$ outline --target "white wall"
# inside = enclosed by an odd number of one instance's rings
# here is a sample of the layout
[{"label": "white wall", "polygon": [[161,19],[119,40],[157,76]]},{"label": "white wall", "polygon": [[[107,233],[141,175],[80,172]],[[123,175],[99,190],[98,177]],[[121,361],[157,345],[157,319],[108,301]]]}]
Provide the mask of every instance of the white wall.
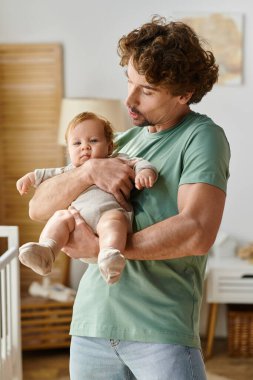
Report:
[{"label": "white wall", "polygon": [[182,11],[239,12],[245,14],[244,61],[244,83],[239,86],[216,86],[195,109],[210,116],[225,129],[232,148],[231,177],[229,182],[227,202],[222,225],[223,230],[235,236],[240,241],[253,241],[252,220],[253,212],[251,190],[253,186],[252,165],[253,161],[252,154],[253,131],[252,126],[253,63],[252,45],[253,27],[253,3],[248,0],[208,0],[204,1],[194,0],[130,0],[126,1],[114,0],[70,0],[0,0],[0,43],[40,43],[57,42],[62,44],[64,51],[64,71],[65,97],[91,97],[124,98],[126,94],[126,80],[121,69],[118,64],[119,60],[116,51],[118,38],[133,28],[149,20],[151,15],[158,14],[171,18],[174,12]]}]

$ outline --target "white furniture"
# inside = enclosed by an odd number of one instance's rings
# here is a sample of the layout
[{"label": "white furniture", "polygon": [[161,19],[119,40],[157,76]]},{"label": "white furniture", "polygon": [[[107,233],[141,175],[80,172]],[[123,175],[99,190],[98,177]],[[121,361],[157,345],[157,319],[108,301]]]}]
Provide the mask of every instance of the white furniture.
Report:
[{"label": "white furniture", "polygon": [[205,357],[207,358],[211,356],[212,352],[217,316],[218,306],[219,303],[228,304],[228,303],[249,304],[253,304],[253,264],[246,260],[243,260],[237,257],[224,257],[220,258],[216,257],[211,257],[208,259],[207,272],[207,301],[210,305],[207,329],[207,341]]},{"label": "white furniture", "polygon": [[0,380],[22,380],[22,365],[21,344],[20,321],[20,291],[18,251],[18,227],[14,226],[0,226],[0,238],[7,238],[8,249],[0,257]]}]

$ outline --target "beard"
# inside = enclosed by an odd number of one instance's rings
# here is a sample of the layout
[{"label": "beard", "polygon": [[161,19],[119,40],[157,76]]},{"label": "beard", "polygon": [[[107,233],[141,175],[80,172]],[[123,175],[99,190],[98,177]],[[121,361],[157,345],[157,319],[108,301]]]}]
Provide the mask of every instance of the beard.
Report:
[{"label": "beard", "polygon": [[152,126],[152,125],[149,121],[145,119],[144,121],[137,125],[135,126],[139,127],[143,127]]},{"label": "beard", "polygon": [[133,120],[134,125],[138,127],[141,127],[154,126],[155,124],[146,118],[145,118],[143,114],[140,113],[137,109],[133,108],[131,108],[131,112],[132,112],[140,116],[143,120],[138,122],[137,120]]}]

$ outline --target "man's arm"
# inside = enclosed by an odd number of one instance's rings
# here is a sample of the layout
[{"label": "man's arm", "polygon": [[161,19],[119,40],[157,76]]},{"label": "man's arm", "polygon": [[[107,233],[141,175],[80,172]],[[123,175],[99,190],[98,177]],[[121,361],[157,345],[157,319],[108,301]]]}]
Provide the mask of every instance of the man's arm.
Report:
[{"label": "man's arm", "polygon": [[130,191],[132,188],[135,175],[133,169],[119,159],[115,158],[107,159],[91,159],[81,166],[66,173],[61,174],[45,181],[39,186],[29,204],[29,214],[32,220],[45,221],[52,216],[55,211],[62,209],[66,209],[79,194],[94,184],[106,191],[113,194],[120,204],[125,208],[129,207],[127,201]]},{"label": "man's arm", "polygon": [[139,260],[153,260],[172,259],[194,255],[202,255],[206,254],[213,244],[215,240],[221,221],[225,203],[226,194],[217,187],[202,183],[188,184],[179,186],[178,201],[179,214],[165,220],[138,232],[129,237],[126,251],[124,252],[126,259]]},{"label": "man's arm", "polygon": [[[161,260],[172,259],[194,255],[202,255],[206,254],[213,244],[220,225],[226,197],[224,192],[216,187],[206,184],[199,183],[193,184],[181,185],[179,189],[178,202],[179,214],[162,221],[129,236],[126,249],[124,254],[127,259],[134,260]],[[99,250],[98,239],[86,224],[77,215],[77,223],[74,234],[78,234],[79,239],[72,238],[69,245],[63,250],[70,256],[76,258],[87,257],[91,258],[97,256]]]}]

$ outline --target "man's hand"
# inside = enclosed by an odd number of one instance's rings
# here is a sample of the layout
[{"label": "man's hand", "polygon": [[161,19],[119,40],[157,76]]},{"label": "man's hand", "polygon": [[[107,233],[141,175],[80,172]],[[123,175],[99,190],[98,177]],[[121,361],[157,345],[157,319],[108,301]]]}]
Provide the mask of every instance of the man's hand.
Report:
[{"label": "man's hand", "polygon": [[121,205],[121,206],[127,210],[130,210],[131,208],[128,201],[130,195],[130,191],[132,190],[135,177],[134,170],[126,163],[122,160],[118,158],[108,158],[104,159],[92,159],[87,162],[86,165],[90,165],[90,171],[93,183],[100,188],[105,191],[112,194]]},{"label": "man's hand", "polygon": [[125,210],[130,210],[130,206],[128,202],[130,192],[133,186],[135,175],[134,170],[121,160],[117,158],[106,158],[104,159],[91,159],[79,167],[62,174],[58,175],[43,182],[39,186],[29,204],[29,214],[31,219],[39,221],[43,221],[47,220],[53,215],[55,211],[62,209],[66,209],[83,191],[88,189],[90,186],[95,185],[107,192],[112,194]]},{"label": "man's hand", "polygon": [[98,238],[88,224],[84,220],[80,215],[76,209],[70,206],[69,211],[73,214],[75,221],[75,226],[74,230],[71,234],[68,242],[66,246],[62,248],[62,251],[72,258],[77,259],[83,258],[88,259],[97,258],[99,251],[99,247]]}]

